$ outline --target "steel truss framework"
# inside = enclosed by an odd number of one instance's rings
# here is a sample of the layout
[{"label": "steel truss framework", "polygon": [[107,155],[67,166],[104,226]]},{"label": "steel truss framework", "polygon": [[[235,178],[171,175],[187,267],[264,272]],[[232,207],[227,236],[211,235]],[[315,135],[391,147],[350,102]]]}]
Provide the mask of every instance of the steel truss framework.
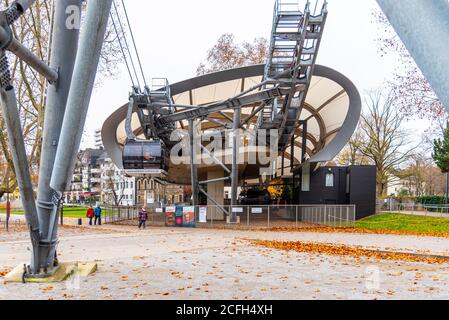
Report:
[{"label": "steel truss framework", "polygon": [[[277,0],[275,4],[272,33],[269,54],[262,82],[226,100],[206,105],[178,105],[173,102],[168,84],[159,90],[142,89],[134,88],[131,94],[127,115],[126,134],[129,140],[137,139],[131,128],[132,114],[136,109],[143,133],[146,139],[162,139],[166,145],[170,146],[170,134],[176,128],[175,123],[188,121],[191,147],[192,162],[196,145],[193,133],[193,124],[195,120],[206,120],[226,129],[233,129],[232,166],[228,176],[221,180],[231,180],[231,197],[233,205],[237,205],[239,178],[238,158],[239,134],[240,129],[246,130],[253,118],[258,117],[257,129],[275,129],[279,131],[278,152],[284,155],[289,144],[294,139],[299,119],[312,78],[327,16],[327,1],[323,2],[319,11],[317,5],[311,14],[310,1],[306,2],[305,9],[301,11],[298,4],[294,5],[290,2]],[[197,207],[198,195],[200,191],[216,203],[200,186],[196,165],[191,163],[191,181],[193,189],[193,204]],[[242,108],[249,105],[257,105],[254,111],[242,122],[241,116]],[[233,117],[228,117],[223,111],[233,110]],[[211,117],[217,113],[223,116],[223,120]],[[237,217],[230,212],[230,221],[234,222]],[[278,110],[277,105],[282,102],[282,107]],[[292,157],[291,165],[295,164]],[[303,135],[308,134],[303,129]]]}]

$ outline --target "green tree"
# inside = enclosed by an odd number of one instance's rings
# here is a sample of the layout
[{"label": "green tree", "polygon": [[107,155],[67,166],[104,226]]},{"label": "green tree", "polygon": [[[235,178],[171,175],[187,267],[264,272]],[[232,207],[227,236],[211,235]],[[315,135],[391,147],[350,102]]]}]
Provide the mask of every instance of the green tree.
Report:
[{"label": "green tree", "polygon": [[448,126],[444,133],[443,139],[436,139],[434,142],[434,151],[432,156],[435,162],[440,169],[443,173],[449,173],[449,123]]},{"label": "green tree", "polygon": [[432,156],[435,162],[439,168],[446,176],[446,184],[445,203],[446,207],[448,203],[449,191],[449,122],[444,133],[443,139],[436,139],[434,142],[434,152]]}]

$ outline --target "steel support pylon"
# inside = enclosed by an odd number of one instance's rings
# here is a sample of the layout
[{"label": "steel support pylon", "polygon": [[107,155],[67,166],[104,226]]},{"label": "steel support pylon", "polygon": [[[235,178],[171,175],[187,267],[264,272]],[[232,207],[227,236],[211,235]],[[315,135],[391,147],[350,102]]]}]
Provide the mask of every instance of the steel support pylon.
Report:
[{"label": "steel support pylon", "polygon": [[50,64],[51,68],[58,71],[58,79],[56,83],[49,85],[47,93],[47,104],[46,104],[40,168],[37,206],[41,233],[41,241],[39,247],[39,266],[44,269],[57,264],[56,249],[58,241],[58,227],[59,199],[55,195],[55,191],[49,186],[56,155],[57,148],[60,143],[60,134],[70,88],[79,39],[79,26],[70,27],[66,25],[67,17],[67,8],[75,8],[81,13],[82,0],[60,0],[54,2],[54,12]]},{"label": "steel support pylon", "polygon": [[30,267],[33,272],[39,272],[38,254],[39,256],[38,248],[40,239],[39,224],[33,189],[29,167],[20,117],[17,103],[15,90],[11,83],[11,78],[8,60],[3,50],[0,54],[0,102],[2,110],[2,114],[7,130],[11,155],[13,159],[14,167],[27,222],[30,232],[32,244],[32,257]]},{"label": "steel support pylon", "polygon": [[66,191],[70,183],[76,160],[76,155],[79,149],[86,119],[91,96],[93,89],[109,17],[112,4],[112,0],[103,0],[101,1],[88,1],[86,17],[81,34],[79,46],[79,53],[76,58],[72,81],[67,103],[66,113],[64,117],[59,145],[57,149],[56,158],[50,183],[50,185],[55,191],[60,192]]}]

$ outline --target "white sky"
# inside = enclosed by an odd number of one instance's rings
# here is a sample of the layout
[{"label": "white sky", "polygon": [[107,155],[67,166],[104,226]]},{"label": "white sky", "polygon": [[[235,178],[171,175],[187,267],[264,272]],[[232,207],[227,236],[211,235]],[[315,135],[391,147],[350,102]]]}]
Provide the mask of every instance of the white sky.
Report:
[{"label": "white sky", "polygon": [[[256,37],[269,37],[271,31],[274,0],[193,0],[135,1],[125,0],[146,76],[149,83],[152,77],[164,77],[173,83],[193,77],[198,66],[205,58],[208,49],[214,45],[219,37],[225,33],[234,33],[237,42],[250,41]],[[368,90],[379,87],[385,80],[389,78],[397,63],[394,57],[381,58],[378,52],[376,43],[380,30],[373,21],[372,11],[378,8],[375,0],[329,0],[329,15],[318,59],[318,63],[335,69],[349,77],[363,94]],[[124,66],[120,66],[121,71],[117,79],[107,79],[96,89],[92,98],[82,148],[93,146],[93,132],[102,127],[104,120],[120,106],[126,103],[131,84]],[[428,126],[427,121],[413,121],[406,126],[412,128],[418,138]]]}]

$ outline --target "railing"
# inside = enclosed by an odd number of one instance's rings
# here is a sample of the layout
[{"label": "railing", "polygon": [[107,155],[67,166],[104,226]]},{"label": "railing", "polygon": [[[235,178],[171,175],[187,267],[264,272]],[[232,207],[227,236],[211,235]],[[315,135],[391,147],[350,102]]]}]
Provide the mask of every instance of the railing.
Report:
[{"label": "railing", "polygon": [[303,13],[304,8],[306,8],[307,3],[310,3],[308,7],[312,15],[319,15],[322,10],[325,6],[328,0],[301,0],[297,1],[287,0],[277,0],[275,4],[275,15],[285,13],[292,13],[296,12]]},{"label": "railing", "polygon": [[[282,205],[260,206],[201,206],[195,207],[195,222],[198,227],[238,227],[261,228],[284,227],[298,227],[307,224],[337,227],[354,227],[356,219],[356,207],[353,205]],[[137,224],[138,214],[140,207],[106,207],[107,214],[104,218],[105,223],[110,224],[120,223],[129,224]],[[148,219],[147,224],[155,226],[166,226],[166,208],[148,208]],[[235,223],[229,223],[228,216],[229,211],[238,218]]]},{"label": "railing", "polygon": [[274,12],[275,16],[281,13],[300,13],[300,4],[297,0],[296,2],[291,0],[277,0],[275,4],[275,7]]},{"label": "railing", "polygon": [[13,227],[21,226],[22,225],[22,221],[19,219],[13,219],[11,218],[7,221],[6,215],[2,215],[1,217],[0,215],[0,228],[6,229],[5,230],[10,228]]}]

